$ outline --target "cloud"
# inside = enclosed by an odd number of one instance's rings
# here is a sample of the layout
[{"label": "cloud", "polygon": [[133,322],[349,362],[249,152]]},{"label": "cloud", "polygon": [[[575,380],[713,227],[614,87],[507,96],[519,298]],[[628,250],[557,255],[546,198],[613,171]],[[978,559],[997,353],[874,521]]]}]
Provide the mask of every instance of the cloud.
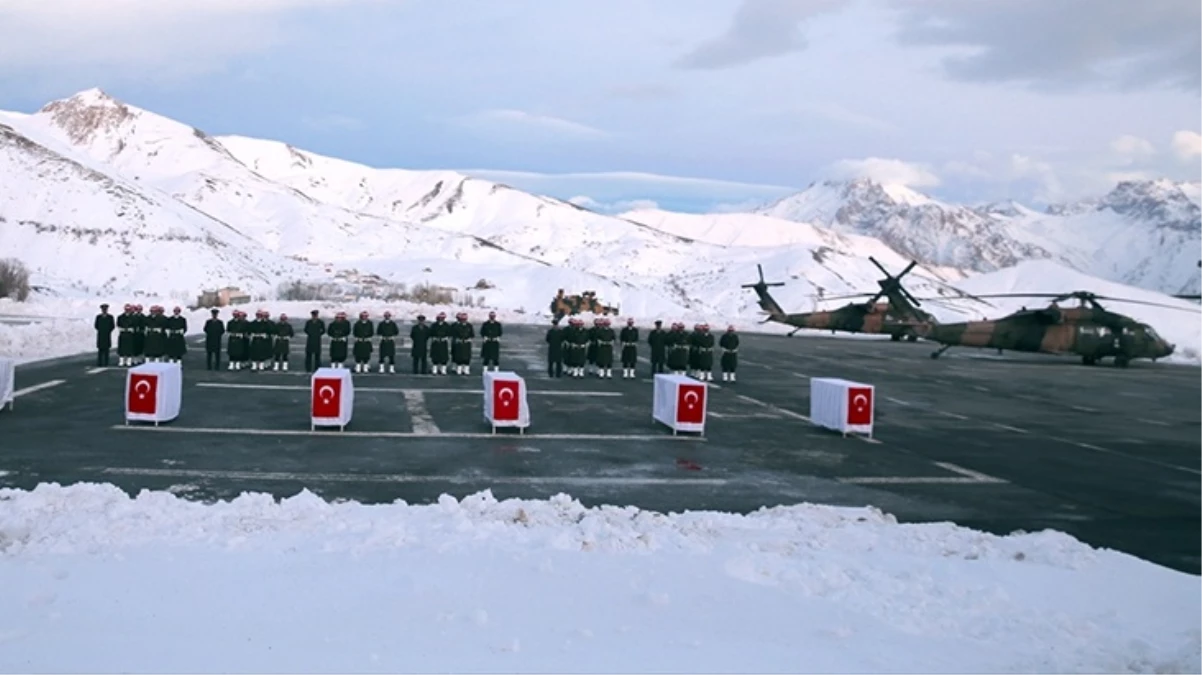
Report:
[{"label": "cloud", "polygon": [[233,57],[252,52],[263,52],[286,41],[279,24],[282,18],[295,12],[339,5],[363,4],[380,0],[206,0],[202,1],[132,0],[7,0],[0,4],[0,70],[52,70],[64,67],[84,67],[102,72],[111,78],[118,74],[106,70],[114,68],[140,76],[157,78],[198,74],[218,69]]},{"label": "cloud", "polygon": [[1111,142],[1110,147],[1113,152],[1120,156],[1121,160],[1126,163],[1134,163],[1146,160],[1157,153],[1154,146],[1149,140],[1129,134],[1118,137]]},{"label": "cloud", "polygon": [[1176,155],[1183,161],[1188,161],[1202,154],[1202,135],[1196,132],[1186,130],[1182,130],[1177,132],[1173,135],[1172,142],[1172,147]]},{"label": "cloud", "polygon": [[628,83],[615,85],[607,89],[607,93],[613,98],[626,99],[636,101],[658,101],[665,100],[675,97],[679,93],[677,89],[666,84],[660,83]]},{"label": "cloud", "polygon": [[455,122],[486,132],[503,131],[519,128],[562,135],[581,137],[599,137],[607,135],[604,131],[584,124],[557,117],[537,114],[515,109],[490,109],[455,118]]},{"label": "cloud", "polygon": [[829,177],[840,180],[848,180],[858,178],[867,178],[886,185],[899,185],[914,188],[934,187],[941,184],[940,178],[928,168],[923,165],[900,160],[872,157],[863,159],[848,159],[835,162],[828,171]]},{"label": "cloud", "polygon": [[898,36],[901,44],[953,48],[959,53],[943,58],[943,72],[955,80],[986,83],[1016,83],[1042,90],[1071,90],[1094,85],[1124,89],[1166,87],[1191,91],[1202,90],[1202,66],[1198,55],[1202,48],[1202,5],[1196,0],[1157,0],[1148,3],[1129,0],[1020,0],[984,1],[946,0],[895,0],[890,4],[899,10],[901,24]]},{"label": "cloud", "polygon": [[884,132],[892,132],[897,130],[896,126],[889,122],[867,114],[853,110],[835,102],[829,101],[810,101],[797,104],[781,111],[775,112],[772,116],[784,115],[805,117],[833,122],[839,125]]},{"label": "cloud", "polygon": [[747,64],[761,59],[779,56],[805,49],[807,42],[800,29],[800,24],[810,18],[845,6],[845,0],[743,0],[726,32],[700,44],[677,60],[677,67],[688,69],[720,69]]},{"label": "cloud", "polygon": [[362,129],[366,125],[359,119],[351,116],[336,114],[325,114],[327,115],[307,116],[301,118],[301,123],[307,128],[319,131],[350,131]]}]

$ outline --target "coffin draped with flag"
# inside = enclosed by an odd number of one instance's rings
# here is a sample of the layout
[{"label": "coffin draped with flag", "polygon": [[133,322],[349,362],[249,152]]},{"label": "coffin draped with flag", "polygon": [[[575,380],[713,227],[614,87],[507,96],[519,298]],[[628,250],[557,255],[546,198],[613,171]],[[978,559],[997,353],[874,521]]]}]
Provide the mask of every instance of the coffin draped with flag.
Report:
[{"label": "coffin draped with flag", "polygon": [[670,427],[674,433],[683,432],[704,433],[708,403],[708,388],[706,383],[687,376],[670,374],[656,374],[654,380],[653,419]]},{"label": "coffin draped with flag", "polygon": [[6,407],[13,408],[15,397],[15,360],[8,358],[0,358],[0,411]]},{"label": "coffin draped with flag", "polygon": [[156,424],[173,420],[179,416],[182,404],[182,369],[179,363],[151,362],[126,370],[125,403],[125,422],[152,422]]},{"label": "coffin draped with flag", "polygon": [[503,371],[485,371],[483,375],[484,389],[484,417],[494,430],[503,427],[510,427],[524,429],[530,426],[530,414],[525,379],[513,372]]},{"label": "coffin draped with flag", "polygon": [[838,431],[844,434],[857,433],[872,436],[874,424],[874,386],[858,382],[837,378],[810,378],[810,417],[814,424]]},{"label": "coffin draped with flag", "polygon": [[311,428],[336,426],[343,430],[352,420],[354,400],[354,387],[350,369],[332,368],[318,368],[311,377],[310,413],[311,419]]}]

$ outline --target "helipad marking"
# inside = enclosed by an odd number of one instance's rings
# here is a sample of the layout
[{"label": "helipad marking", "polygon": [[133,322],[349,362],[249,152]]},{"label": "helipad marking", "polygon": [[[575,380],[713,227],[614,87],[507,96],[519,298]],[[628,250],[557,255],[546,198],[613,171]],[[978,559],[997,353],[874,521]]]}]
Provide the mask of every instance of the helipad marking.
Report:
[{"label": "helipad marking", "polygon": [[934,462],[935,465],[960,475],[955,477],[949,476],[917,476],[913,477],[891,476],[878,476],[839,478],[839,482],[866,485],[878,484],[884,485],[925,484],[1004,484],[1008,481],[964,468],[954,464],[945,462]]},{"label": "helipad marking", "polygon": [[[355,392],[388,393],[395,393],[418,392],[424,394],[463,394],[480,395],[484,394],[484,389],[426,388],[355,387]],[[303,385],[277,385],[205,382],[200,382],[195,385],[199,387],[237,389],[309,391],[310,387]],[[626,395],[622,392],[606,391],[585,391],[527,390],[527,395],[564,396],[620,397]]]},{"label": "helipad marking", "polygon": [[182,478],[204,478],[302,482],[313,481],[363,483],[422,483],[515,484],[544,483],[556,485],[593,486],[602,485],[639,486],[719,486],[728,484],[728,479],[710,478],[599,477],[577,476],[472,476],[393,474],[312,473],[177,469],[107,467],[100,470],[104,474]]},{"label": "helipad marking", "polygon": [[[110,429],[115,430],[169,433],[200,434],[308,436],[328,438],[402,438],[425,439],[443,438],[507,440],[516,434],[475,432],[441,432],[437,433],[376,431],[322,431],[306,429],[273,429],[192,427],[170,426],[112,425]],[[664,440],[677,441],[708,442],[704,437],[663,434],[575,434],[553,433],[525,433],[521,438],[557,440],[630,441],[657,441]]]},{"label": "helipad marking", "polygon": [[67,381],[59,379],[60,380],[53,380],[41,383],[13,391],[13,397],[15,398],[63,384]]},{"label": "helipad marking", "polygon": [[442,433],[426,407],[423,392],[410,390],[404,392],[405,403],[414,427],[414,432],[418,434],[436,435]]},{"label": "helipad marking", "polygon": [[1160,461],[1141,455],[1135,455],[1106,448],[1088,443],[1076,441],[1060,437],[1050,436],[1052,440],[1068,443],[1079,447],[1095,451],[1149,464],[1163,468],[1198,475],[1202,475],[1202,471],[1191,468]]},{"label": "helipad marking", "polygon": [[[741,399],[767,408],[780,414],[812,423],[812,419],[807,416],[769,403],[741,394],[736,395]],[[883,443],[878,439],[862,435],[854,434],[850,437],[866,442],[876,444]]]}]

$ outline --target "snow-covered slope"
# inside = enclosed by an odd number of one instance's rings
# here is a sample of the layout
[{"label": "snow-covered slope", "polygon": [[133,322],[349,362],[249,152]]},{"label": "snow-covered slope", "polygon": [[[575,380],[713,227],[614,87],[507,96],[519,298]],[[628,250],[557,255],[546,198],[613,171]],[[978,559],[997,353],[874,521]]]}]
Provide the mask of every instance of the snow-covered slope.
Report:
[{"label": "snow-covered slope", "polygon": [[1103,198],[1052,207],[1043,213],[1012,202],[972,207],[941,202],[904,187],[884,185],[865,178],[851,181],[824,181],[760,209],[755,213],[875,237],[897,250],[927,263],[988,272],[1031,259],[1050,259],[1102,278],[1168,293],[1199,293],[1197,261],[1202,244],[1202,220],[1196,196],[1198,185],[1164,180],[1120,183]]}]

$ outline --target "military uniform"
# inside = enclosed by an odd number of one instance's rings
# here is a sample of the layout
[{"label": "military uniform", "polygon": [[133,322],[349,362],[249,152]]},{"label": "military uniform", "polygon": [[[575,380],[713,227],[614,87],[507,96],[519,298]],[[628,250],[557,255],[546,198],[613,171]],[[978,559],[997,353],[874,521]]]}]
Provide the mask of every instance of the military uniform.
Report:
[{"label": "military uniform", "polygon": [[294,335],[294,330],[286,314],[280,314],[278,321],[274,325],[274,336],[273,353],[274,359],[273,370],[282,370],[286,371],[289,369],[290,345],[291,339]]},{"label": "military uniform", "polygon": [[327,331],[330,338],[330,358],[332,366],[336,368],[342,368],[348,356],[348,339],[351,333],[351,326],[345,312],[338,312],[334,320],[330,324]]},{"label": "military uniform", "polygon": [[683,322],[673,323],[672,330],[666,334],[665,347],[667,351],[667,369],[674,374],[685,375],[688,369],[688,359],[689,351],[688,336],[685,332]]},{"label": "military uniform", "polygon": [[471,339],[475,337],[474,327],[467,321],[468,317],[466,312],[461,312],[456,315],[457,322],[450,327],[450,331],[452,339],[452,359],[456,366],[457,374],[466,375],[470,374],[470,365],[472,349]]},{"label": "military uniform", "polygon": [[714,336],[710,331],[708,323],[701,323],[698,328],[698,332],[694,338],[697,354],[696,378],[702,380],[712,382]]},{"label": "military uniform", "polygon": [[133,305],[126,303],[123,308],[124,312],[116,317],[116,326],[118,330],[117,347],[119,362],[118,366],[125,367],[133,365],[134,350],[133,337],[134,332],[133,327],[134,316]]},{"label": "military uniform", "polygon": [[416,324],[411,329],[410,333],[413,374],[420,374],[424,375],[428,373],[427,358],[429,341],[431,334],[431,327],[425,323],[427,318],[423,315],[418,315]]},{"label": "military uniform", "polygon": [[703,379],[700,374],[701,370],[699,363],[699,357],[700,351],[699,340],[701,332],[701,324],[695,324],[693,329],[686,337],[686,342],[688,346],[688,372],[690,376],[696,379]]},{"label": "military uniform", "polygon": [[572,332],[570,336],[572,345],[571,353],[573,360],[573,366],[572,371],[575,377],[579,378],[583,378],[585,374],[585,367],[587,360],[587,350],[590,339],[589,332],[584,326],[584,321],[581,319],[572,319]]},{"label": "military uniform", "polygon": [[621,331],[619,335],[621,346],[621,357],[624,379],[632,379],[636,378],[637,356],[637,351],[639,336],[639,330],[635,327],[633,318],[629,318],[626,325]]},{"label": "military uniform", "polygon": [[132,364],[136,365],[146,362],[145,349],[145,342],[148,317],[143,311],[143,306],[139,304],[135,304],[133,317],[131,319],[131,325],[133,332],[133,357]]},{"label": "military uniform", "polygon": [[500,339],[503,333],[502,326],[496,319],[496,312],[490,312],[488,320],[483,323],[480,330],[480,334],[483,339],[481,351],[482,367],[486,371],[491,367],[493,371],[499,370]]},{"label": "military uniform", "polygon": [[592,326],[585,330],[586,338],[586,354],[587,372],[592,373],[596,371],[597,331],[601,324],[601,318],[595,318]]},{"label": "military uniform", "polygon": [[545,341],[548,346],[547,358],[548,376],[552,378],[561,378],[563,373],[564,358],[563,347],[565,338],[564,329],[559,328],[559,320],[555,319],[546,334]]},{"label": "military uniform", "polygon": [[252,370],[266,370],[268,362],[272,360],[272,353],[275,329],[269,314],[266,310],[258,310],[254,321],[249,324],[248,331],[250,335],[250,359],[252,363]]},{"label": "military uniform", "polygon": [[379,352],[379,373],[385,373],[385,361],[387,361],[389,373],[395,373],[396,338],[399,334],[399,328],[392,318],[391,312],[385,311],[383,319],[377,327],[376,333],[380,337]]},{"label": "military uniform", "polygon": [[166,355],[169,362],[181,364],[187,350],[186,342],[187,320],[181,313],[181,307],[174,307],[172,316],[166,319]]},{"label": "military uniform", "polygon": [[355,339],[353,347],[353,354],[355,362],[355,372],[368,373],[373,349],[372,337],[375,333],[374,326],[370,320],[368,312],[362,311],[353,327],[353,335]]},{"label": "military uniform", "polygon": [[446,315],[443,311],[436,316],[436,320],[430,329],[430,356],[434,374],[447,374],[447,365],[450,354],[449,342],[451,335],[450,325],[445,322]]},{"label": "military uniform", "polygon": [[612,367],[614,359],[614,345],[617,336],[612,328],[610,319],[602,318],[594,334],[596,342],[596,356],[597,376],[603,378],[612,378]]},{"label": "military uniform", "polygon": [[144,350],[145,357],[151,362],[159,362],[165,358],[167,343],[167,318],[163,313],[163,308],[157,304],[150,308],[150,314],[146,320],[145,327]]},{"label": "military uniform", "polygon": [[96,333],[97,367],[107,367],[109,363],[109,357],[112,346],[112,333],[116,327],[116,319],[108,312],[109,304],[100,304],[101,312],[94,318],[94,329]]},{"label": "military uniform", "polygon": [[313,372],[321,367],[320,362],[320,357],[322,342],[322,337],[326,332],[325,322],[318,315],[318,310],[311,310],[311,318],[307,320],[303,329],[306,336],[305,359],[305,367],[307,372]]},{"label": "military uniform", "polygon": [[656,320],[654,329],[649,332],[648,339],[650,350],[651,371],[652,375],[665,372],[666,352],[666,343],[667,331],[663,330],[661,320]]},{"label": "military uniform", "polygon": [[211,310],[211,318],[206,321],[203,328],[205,335],[206,363],[206,370],[218,370],[220,366],[220,358],[222,337],[225,332],[225,324],[218,318],[219,310],[215,308]]},{"label": "military uniform", "polygon": [[226,326],[227,340],[227,350],[229,357],[229,370],[235,370],[242,369],[249,359],[250,353],[249,323],[246,319],[246,313],[240,310],[233,310],[233,316]]},{"label": "military uniform", "polygon": [[735,381],[736,377],[737,363],[737,355],[739,344],[739,337],[735,330],[734,325],[729,325],[726,332],[720,339],[719,345],[723,351],[720,359],[722,372],[722,377],[723,381]]}]

